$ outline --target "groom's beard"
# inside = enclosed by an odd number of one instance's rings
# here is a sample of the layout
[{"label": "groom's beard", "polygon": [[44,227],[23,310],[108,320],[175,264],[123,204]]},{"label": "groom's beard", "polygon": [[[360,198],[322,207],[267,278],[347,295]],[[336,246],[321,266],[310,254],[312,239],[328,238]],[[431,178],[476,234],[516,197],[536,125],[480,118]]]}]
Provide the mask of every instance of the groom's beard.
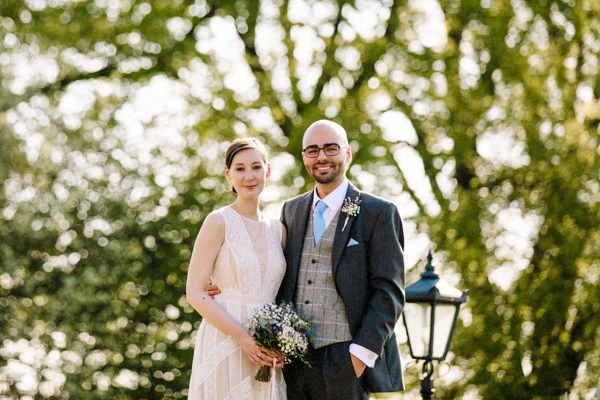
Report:
[{"label": "groom's beard", "polygon": [[[322,163],[314,164],[308,171],[315,181],[322,184],[328,184],[333,182],[339,179],[341,173],[344,167],[343,162],[337,163],[326,162]],[[326,165],[331,167],[327,174],[322,174],[318,171],[318,167],[321,167]]]}]

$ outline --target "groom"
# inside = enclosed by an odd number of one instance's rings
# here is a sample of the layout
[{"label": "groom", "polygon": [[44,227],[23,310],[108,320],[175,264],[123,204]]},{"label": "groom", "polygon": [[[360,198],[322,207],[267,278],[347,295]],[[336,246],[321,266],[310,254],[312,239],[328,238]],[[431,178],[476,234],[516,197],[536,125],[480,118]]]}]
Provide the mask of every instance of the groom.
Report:
[{"label": "groom", "polygon": [[287,270],[278,294],[278,301],[293,302],[313,327],[313,345],[309,355],[311,367],[296,361],[284,368],[289,400],[308,399],[338,400],[367,399],[370,392],[390,392],[403,390],[402,370],[394,331],[394,327],[403,309],[405,301],[404,293],[403,228],[397,208],[390,202],[358,190],[344,177],[352,158],[352,152],[343,127],[331,121],[321,120],[312,124],[304,133],[302,158],[308,172],[316,182],[314,190],[287,201],[283,206],[281,219],[287,230],[285,253]]}]

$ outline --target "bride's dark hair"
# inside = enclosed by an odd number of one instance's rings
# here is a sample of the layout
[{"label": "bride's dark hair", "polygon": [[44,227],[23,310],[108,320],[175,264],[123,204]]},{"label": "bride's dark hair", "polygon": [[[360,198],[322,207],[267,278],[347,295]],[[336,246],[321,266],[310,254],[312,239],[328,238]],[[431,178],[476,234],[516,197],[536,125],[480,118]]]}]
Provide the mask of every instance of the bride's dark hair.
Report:
[{"label": "bride's dark hair", "polygon": [[[257,138],[251,137],[245,137],[236,139],[229,145],[226,151],[225,165],[228,169],[231,168],[231,165],[236,154],[243,150],[250,149],[255,149],[262,155],[265,165],[268,161],[268,153],[264,145]],[[232,186],[232,192],[237,193],[235,189]]]}]

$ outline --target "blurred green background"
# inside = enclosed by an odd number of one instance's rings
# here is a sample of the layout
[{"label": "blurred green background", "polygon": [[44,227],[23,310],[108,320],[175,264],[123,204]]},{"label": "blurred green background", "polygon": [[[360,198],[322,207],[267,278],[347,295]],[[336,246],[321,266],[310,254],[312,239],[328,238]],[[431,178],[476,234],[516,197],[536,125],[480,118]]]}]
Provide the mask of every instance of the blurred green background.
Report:
[{"label": "blurred green background", "polygon": [[[436,269],[455,286],[470,290],[447,362],[435,368],[438,399],[593,399],[600,372],[600,182],[599,103],[600,2],[593,0],[380,0],[332,1],[286,0],[243,1],[1,0],[0,13],[0,399],[185,399],[191,364],[194,332],[201,318],[184,302],[186,272],[194,237],[208,212],[233,200],[222,174],[224,148],[233,137],[250,135],[262,138],[271,151],[273,176],[262,200],[267,214],[277,217],[282,201],[312,187],[299,158],[303,130],[316,119],[331,118],[346,127],[355,156],[348,177],[361,188],[393,200],[403,216],[406,234],[407,283],[416,280],[432,247]],[[405,399],[418,399],[420,365],[411,364],[406,343],[399,345],[407,368]]]}]

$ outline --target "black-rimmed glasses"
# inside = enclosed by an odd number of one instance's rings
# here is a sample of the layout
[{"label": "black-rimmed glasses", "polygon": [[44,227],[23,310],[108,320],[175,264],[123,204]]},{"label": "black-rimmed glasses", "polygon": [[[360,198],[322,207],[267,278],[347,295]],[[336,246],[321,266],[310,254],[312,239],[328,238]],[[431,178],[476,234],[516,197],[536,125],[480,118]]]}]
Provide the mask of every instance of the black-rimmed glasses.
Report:
[{"label": "black-rimmed glasses", "polygon": [[308,146],[302,150],[304,154],[307,158],[315,158],[319,156],[321,149],[326,156],[334,156],[338,155],[342,147],[348,147],[345,145],[341,146],[336,143],[329,143],[321,147],[314,145]]}]

